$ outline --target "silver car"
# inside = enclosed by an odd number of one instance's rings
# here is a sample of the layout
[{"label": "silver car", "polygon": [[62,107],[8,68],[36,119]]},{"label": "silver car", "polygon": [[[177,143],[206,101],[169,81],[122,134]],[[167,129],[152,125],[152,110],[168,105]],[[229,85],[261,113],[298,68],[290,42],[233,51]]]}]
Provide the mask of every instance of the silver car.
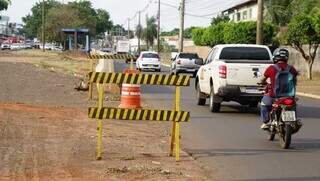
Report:
[{"label": "silver car", "polygon": [[198,54],[194,53],[178,53],[175,58],[172,59],[172,61],[171,70],[172,74],[178,75],[180,73],[190,73],[194,75],[198,74],[197,73],[197,72],[202,64],[203,60],[200,58],[199,58]]}]

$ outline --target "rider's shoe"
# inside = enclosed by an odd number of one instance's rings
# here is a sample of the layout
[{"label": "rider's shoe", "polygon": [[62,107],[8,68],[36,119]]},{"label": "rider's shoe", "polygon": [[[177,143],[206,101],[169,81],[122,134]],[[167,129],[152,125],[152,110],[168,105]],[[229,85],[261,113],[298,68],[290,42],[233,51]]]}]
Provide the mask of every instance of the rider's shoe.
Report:
[{"label": "rider's shoe", "polygon": [[263,123],[260,128],[263,130],[269,130],[270,126],[270,124],[268,123]]}]

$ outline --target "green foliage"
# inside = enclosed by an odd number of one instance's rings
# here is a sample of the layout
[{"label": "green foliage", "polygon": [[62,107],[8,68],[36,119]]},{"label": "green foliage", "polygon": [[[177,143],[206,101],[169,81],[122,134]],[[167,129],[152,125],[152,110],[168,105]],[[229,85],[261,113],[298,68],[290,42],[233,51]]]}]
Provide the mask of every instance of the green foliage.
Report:
[{"label": "green foliage", "polygon": [[[161,36],[178,36],[179,34],[179,28],[176,28],[170,31],[167,31],[161,32]],[[192,30],[196,28],[197,27],[188,27],[190,28],[186,28],[184,31],[184,38],[192,38]]]},{"label": "green foliage", "polygon": [[[220,23],[213,25],[203,29],[195,29],[192,34],[193,40],[196,45],[205,46],[210,46],[212,47],[218,44],[225,44],[225,43],[229,44],[233,43],[238,44],[256,44],[256,22],[242,22],[238,23],[230,22],[220,22]],[[270,23],[265,23],[264,28],[264,44],[271,44],[275,35],[275,27]]]},{"label": "green foliage", "polygon": [[296,16],[302,13],[308,14],[316,7],[320,7],[320,0],[276,0],[278,1],[272,0],[265,0],[265,4],[267,11],[267,18],[275,24],[281,26],[286,26],[294,16]]},{"label": "green foliage", "polygon": [[142,30],[142,37],[147,43],[147,45],[149,45],[153,46],[154,42],[154,40],[157,36],[157,28],[156,19],[153,17],[149,18],[147,18],[147,27]]},{"label": "green foliage", "polygon": [[203,36],[203,40],[205,44],[212,47],[218,44],[223,44],[224,42],[224,29],[226,25],[226,23],[225,22],[221,22],[213,26],[209,26],[208,29],[207,27]]},{"label": "green foliage", "polygon": [[[74,1],[67,4],[62,4],[58,1],[54,0],[45,0],[45,17],[48,22],[46,23],[46,27],[53,28],[52,30],[46,28],[46,30],[51,32],[55,31],[54,35],[46,35],[48,39],[52,40],[54,36],[56,39],[57,37],[56,41],[60,41],[57,35],[62,28],[89,28],[92,36],[102,34],[106,31],[111,29],[112,25],[109,14],[107,11],[100,9],[94,9],[90,1],[86,0]],[[34,37],[39,37],[41,32],[42,22],[42,1],[37,3],[31,8],[31,13],[24,17],[22,19],[25,24],[25,30],[27,37],[33,38]],[[60,10],[67,17],[59,16],[62,18],[58,20]],[[54,18],[58,21],[61,21],[61,23],[51,22]],[[66,10],[70,10],[73,14],[65,12]],[[51,9],[53,9],[57,12],[52,12]],[[68,18],[72,18],[69,21]],[[55,25],[50,25],[52,23]],[[56,26],[60,26],[59,28]]]},{"label": "green foliage", "polygon": [[47,16],[46,21],[46,25],[45,29],[47,36],[46,35],[46,40],[50,42],[57,42],[62,43],[65,37],[61,30],[63,28],[61,27],[75,28],[83,26],[85,23],[84,21],[78,18],[79,14],[78,10],[69,6],[62,6],[60,7],[54,7],[49,10]]},{"label": "green foliage", "polygon": [[254,22],[243,22],[237,23],[231,22],[227,24],[226,25],[224,29],[224,42],[227,43],[240,43],[242,44],[247,43],[252,44],[256,42],[256,23]]},{"label": "green foliage", "polygon": [[192,39],[195,45],[200,46],[204,46],[206,45],[203,38],[206,30],[206,28],[195,28],[192,32]]},{"label": "green foliage", "polygon": [[11,0],[0,0],[0,11],[5,10],[6,10],[11,3]]},{"label": "green foliage", "polygon": [[[318,9],[314,9],[316,10],[311,13],[313,14],[301,14],[294,17],[291,21],[288,26],[288,29],[285,37],[286,37],[287,42],[291,45],[298,51],[299,51],[307,63],[308,67],[307,72],[308,70],[308,79],[312,79],[312,67],[319,47],[320,41],[320,10]],[[303,45],[307,45],[305,49]]]},{"label": "green foliage", "polygon": [[291,22],[290,22],[288,26],[288,30],[286,34],[286,38],[289,44],[297,45],[298,46],[305,44],[318,44],[320,43],[319,34],[316,30],[319,25],[317,21],[318,17],[317,18],[313,18],[312,16],[306,14],[302,14],[293,18]]},{"label": "green foliage", "polygon": [[[29,14],[25,17],[22,18],[22,20],[25,24],[25,28],[26,36],[29,37],[36,37],[41,34],[42,18],[42,2],[43,4],[42,0],[41,2],[37,2],[31,9],[31,14]],[[43,3],[45,3],[45,14],[53,7],[57,7],[61,5],[58,1],[52,0],[48,0]]]},{"label": "green foliage", "polygon": [[213,17],[211,21],[211,25],[213,26],[218,24],[222,22],[229,22],[230,19],[229,16],[223,15],[218,15],[217,17]]},{"label": "green foliage", "polygon": [[113,24],[110,18],[110,15],[106,10],[102,9],[97,9],[96,13],[97,13],[96,17],[97,21],[96,28],[97,34],[102,34],[108,30],[111,30],[113,25]]},{"label": "green foliage", "polygon": [[179,35],[179,28],[174,28],[173,30],[169,31],[165,31],[161,32],[161,36],[172,36]]}]

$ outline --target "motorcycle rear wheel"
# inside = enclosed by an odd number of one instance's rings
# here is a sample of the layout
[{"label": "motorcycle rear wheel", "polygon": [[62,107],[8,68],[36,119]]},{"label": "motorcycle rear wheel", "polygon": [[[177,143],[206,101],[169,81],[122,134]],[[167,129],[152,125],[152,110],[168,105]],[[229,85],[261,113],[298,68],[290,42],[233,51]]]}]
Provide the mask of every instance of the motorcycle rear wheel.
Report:
[{"label": "motorcycle rear wheel", "polygon": [[273,141],[275,138],[275,133],[270,133],[269,140],[269,141]]},{"label": "motorcycle rear wheel", "polygon": [[288,149],[290,147],[291,141],[291,137],[293,130],[291,126],[292,125],[285,125],[284,129],[284,133],[282,136],[280,133],[279,137],[279,141],[281,148],[286,149]]}]

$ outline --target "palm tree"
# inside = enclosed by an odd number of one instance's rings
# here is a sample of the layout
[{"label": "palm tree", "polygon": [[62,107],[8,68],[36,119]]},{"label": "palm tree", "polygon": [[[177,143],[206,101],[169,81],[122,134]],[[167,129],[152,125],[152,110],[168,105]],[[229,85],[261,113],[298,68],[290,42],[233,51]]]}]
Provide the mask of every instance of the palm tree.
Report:
[{"label": "palm tree", "polygon": [[154,45],[154,40],[157,36],[157,29],[156,18],[152,16],[151,18],[147,18],[147,27],[143,29],[142,36],[142,38],[146,41],[147,45],[148,50],[149,49],[149,45],[152,46]]}]

